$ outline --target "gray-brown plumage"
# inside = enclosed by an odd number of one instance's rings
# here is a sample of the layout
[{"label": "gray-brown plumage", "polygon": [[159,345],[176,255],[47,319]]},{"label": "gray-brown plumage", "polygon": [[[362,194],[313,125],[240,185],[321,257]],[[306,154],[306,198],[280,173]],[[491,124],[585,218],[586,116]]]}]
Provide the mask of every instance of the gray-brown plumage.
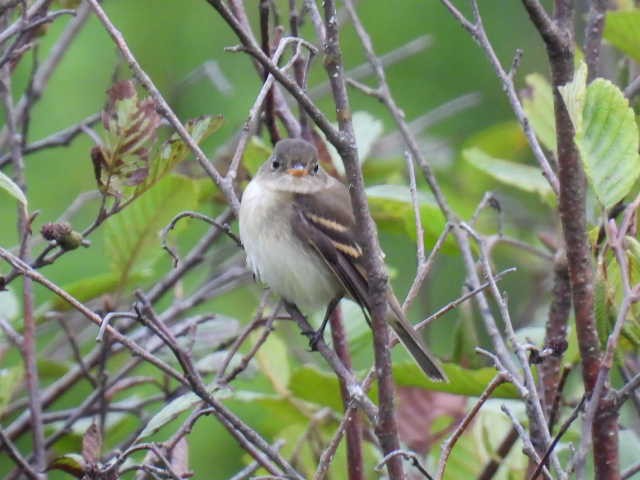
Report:
[{"label": "gray-brown plumage", "polygon": [[[240,235],[247,254],[248,264],[257,276],[286,300],[309,312],[320,307],[327,307],[325,321],[311,341],[312,347],[322,334],[327,319],[340,298],[348,295],[360,305],[368,320],[371,310],[371,302],[365,270],[362,263],[363,252],[355,237],[355,223],[349,195],[345,186],[319,167],[316,149],[305,140],[289,139],[278,142],[271,157],[260,169],[245,191],[240,208]],[[438,380],[446,380],[446,376],[426,348],[417,332],[406,319],[390,289],[387,293],[388,313],[386,319],[400,340],[429,377]]]}]

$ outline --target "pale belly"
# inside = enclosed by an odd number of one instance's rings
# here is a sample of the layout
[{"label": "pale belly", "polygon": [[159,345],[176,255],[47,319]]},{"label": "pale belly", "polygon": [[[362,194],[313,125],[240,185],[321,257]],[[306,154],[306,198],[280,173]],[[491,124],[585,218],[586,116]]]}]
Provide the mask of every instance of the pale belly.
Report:
[{"label": "pale belly", "polygon": [[[289,221],[292,210],[290,202],[277,201],[279,196],[288,194],[260,188],[252,181],[244,192],[239,217],[240,236],[247,255],[247,264],[259,280],[265,283],[276,293],[288,301],[294,303],[305,313],[310,313],[324,307],[341,292],[341,287],[322,259],[294,236]],[[253,221],[246,222],[250,214]]]}]

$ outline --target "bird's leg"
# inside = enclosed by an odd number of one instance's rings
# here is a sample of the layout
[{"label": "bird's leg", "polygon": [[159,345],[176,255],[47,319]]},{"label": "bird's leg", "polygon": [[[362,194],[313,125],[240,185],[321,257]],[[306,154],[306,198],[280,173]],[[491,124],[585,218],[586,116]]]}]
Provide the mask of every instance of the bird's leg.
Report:
[{"label": "bird's leg", "polygon": [[332,299],[328,305],[326,310],[325,315],[320,327],[316,331],[312,332],[302,332],[309,337],[309,346],[311,351],[316,351],[318,342],[323,338],[325,328],[331,316],[341,299],[341,297],[337,297]]}]

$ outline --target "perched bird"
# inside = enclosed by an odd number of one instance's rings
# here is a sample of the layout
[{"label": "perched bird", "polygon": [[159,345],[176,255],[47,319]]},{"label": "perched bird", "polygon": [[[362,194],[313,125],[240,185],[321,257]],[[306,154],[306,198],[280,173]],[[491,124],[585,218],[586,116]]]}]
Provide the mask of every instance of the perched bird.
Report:
[{"label": "perched bird", "polygon": [[[339,181],[325,172],[318,163],[317,151],[313,145],[301,139],[286,139],[278,142],[271,156],[261,167],[244,192],[241,202],[239,217],[240,237],[247,254],[247,263],[258,279],[265,283],[286,301],[295,304],[306,314],[326,307],[325,318],[319,330],[312,335],[310,343],[313,349],[322,335],[328,319],[339,300],[345,296],[350,297],[360,305],[368,319],[371,311],[371,301],[368,290],[367,276],[362,263],[363,250],[356,240],[354,216],[347,188]],[[388,308],[386,319],[400,340],[428,376],[436,380],[446,380],[445,374],[428,351],[416,331],[406,319],[391,290],[387,292]]]}]

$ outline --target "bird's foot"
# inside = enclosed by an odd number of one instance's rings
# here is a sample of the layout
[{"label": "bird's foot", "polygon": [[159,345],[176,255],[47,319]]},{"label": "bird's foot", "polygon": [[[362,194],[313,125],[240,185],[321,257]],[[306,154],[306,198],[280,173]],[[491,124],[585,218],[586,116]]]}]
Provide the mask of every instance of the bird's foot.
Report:
[{"label": "bird's foot", "polygon": [[320,329],[316,331],[313,330],[309,331],[304,331],[300,333],[305,336],[309,339],[309,345],[310,351],[317,351],[317,346],[319,342],[323,339],[323,333]]}]

